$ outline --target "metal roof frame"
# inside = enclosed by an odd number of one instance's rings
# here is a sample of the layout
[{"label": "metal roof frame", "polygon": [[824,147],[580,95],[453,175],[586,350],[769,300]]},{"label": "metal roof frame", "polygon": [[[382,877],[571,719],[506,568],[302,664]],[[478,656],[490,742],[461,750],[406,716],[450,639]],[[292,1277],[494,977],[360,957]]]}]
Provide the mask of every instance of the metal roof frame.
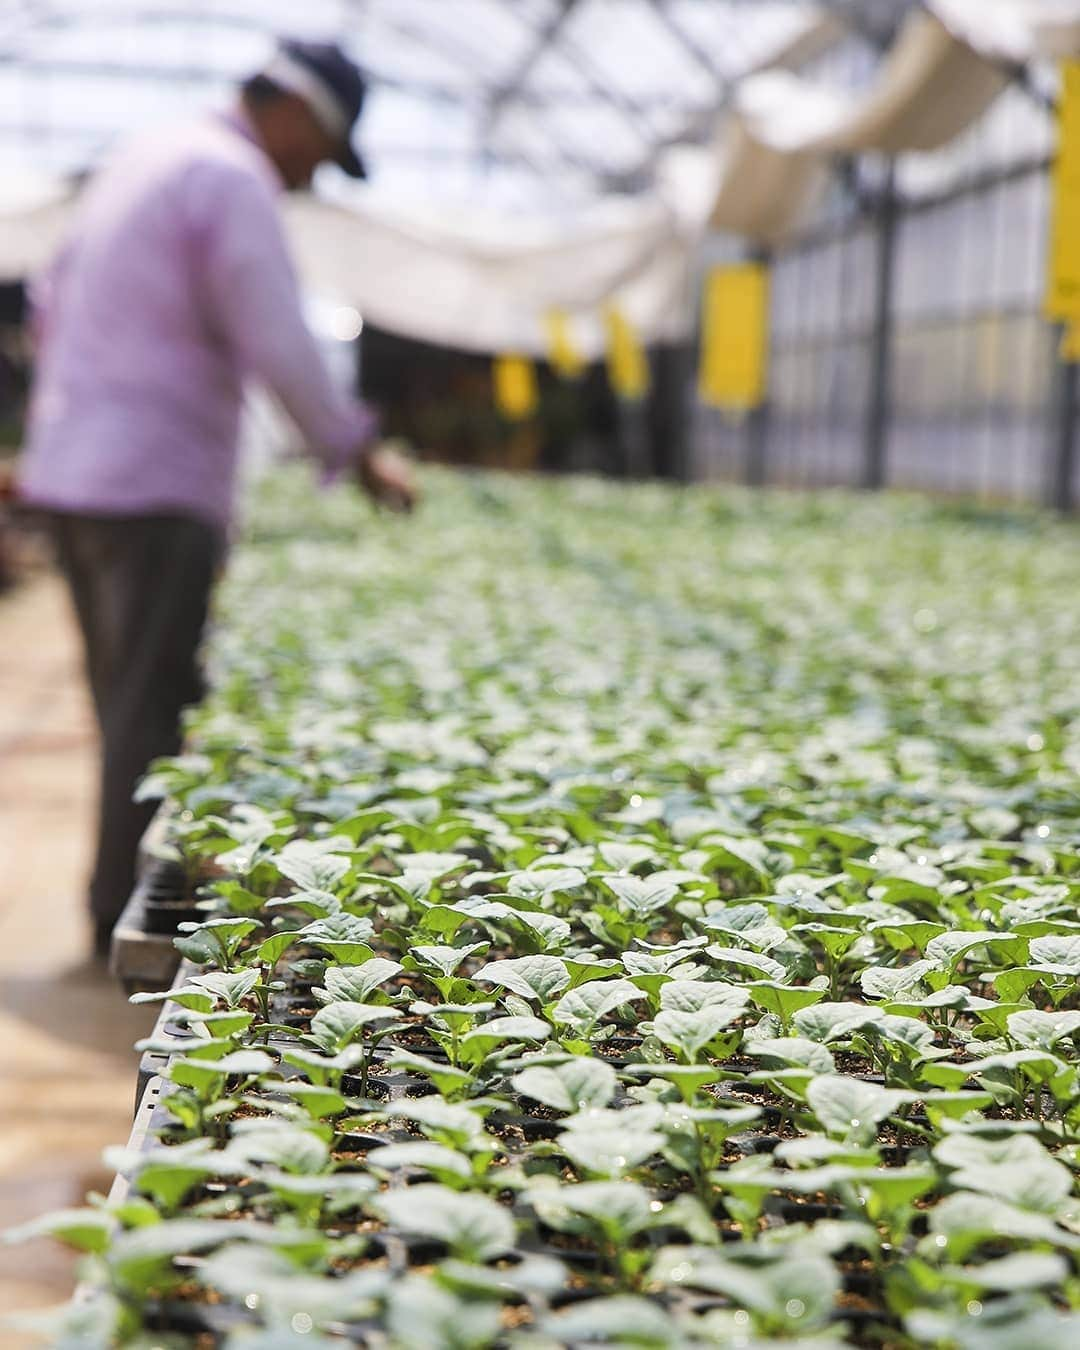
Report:
[{"label": "metal roof frame", "polygon": [[[655,119],[661,111],[670,112],[672,102],[621,89],[600,74],[587,51],[574,41],[573,21],[592,0],[547,0],[548,12],[536,21],[538,6],[512,6],[528,40],[508,71],[498,73],[472,43],[444,22],[429,24],[395,10],[389,0],[338,0],[343,24],[370,25],[449,61],[470,75],[462,85],[379,67],[377,59],[365,67],[373,85],[431,104],[469,105],[476,119],[477,159],[482,169],[512,163],[548,178],[563,168],[583,177],[596,191],[636,190],[647,185],[661,151],[675,142],[702,140],[721,113],[738,78],[762,63],[753,61],[736,73],[724,73],[675,11],[674,0],[637,0],[662,26],[695,69],[712,77],[712,97],[685,100],[685,115],[679,126],[660,135]],[[141,0],[88,14],[54,0],[9,0],[0,23],[0,73],[12,66],[46,75],[111,79],[140,78],[158,82],[221,83],[231,72],[188,62],[176,67],[160,61],[134,67],[108,59],[34,55],[31,46],[33,35],[115,19],[117,23],[154,26],[203,22],[248,33],[272,34],[285,11],[269,5],[246,10],[242,0],[198,7],[175,0]],[[569,146],[545,110],[557,104],[561,108],[603,107],[615,114],[641,146],[639,159],[627,169]],[[852,33],[878,46],[887,45],[902,19],[921,0],[806,0],[806,11],[833,12]],[[529,84],[538,65],[555,51],[578,78],[579,86],[553,98]],[[504,122],[510,108],[527,109],[542,138],[538,150],[517,149],[505,133]],[[387,146],[384,153],[417,158],[463,157],[462,149]],[[755,0],[725,0],[725,15],[742,9],[751,23]],[[43,125],[27,120],[20,125],[27,137],[43,134]],[[440,4],[432,13],[450,12]]]}]

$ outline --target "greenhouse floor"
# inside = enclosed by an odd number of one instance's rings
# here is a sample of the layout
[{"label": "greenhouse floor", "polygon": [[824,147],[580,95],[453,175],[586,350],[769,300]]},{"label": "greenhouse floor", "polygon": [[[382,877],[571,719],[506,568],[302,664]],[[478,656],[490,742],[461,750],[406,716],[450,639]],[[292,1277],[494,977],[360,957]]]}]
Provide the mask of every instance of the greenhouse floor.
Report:
[{"label": "greenhouse floor", "polygon": [[[115,982],[83,961],[87,938],[82,912],[82,884],[87,866],[93,815],[94,737],[89,706],[82,689],[77,650],[63,592],[54,578],[41,576],[0,601],[0,856],[4,861],[0,915],[0,1228],[28,1219],[48,1207],[78,1205],[87,1190],[107,1186],[110,1178],[99,1160],[104,1145],[123,1142],[130,1128],[136,1061],[130,1045],[153,1024],[153,1011],[129,1008]],[[46,1306],[71,1293],[75,1261],[60,1245],[44,1240],[0,1251],[0,1312]],[[9,1350],[29,1342],[0,1329],[0,1347]]]}]

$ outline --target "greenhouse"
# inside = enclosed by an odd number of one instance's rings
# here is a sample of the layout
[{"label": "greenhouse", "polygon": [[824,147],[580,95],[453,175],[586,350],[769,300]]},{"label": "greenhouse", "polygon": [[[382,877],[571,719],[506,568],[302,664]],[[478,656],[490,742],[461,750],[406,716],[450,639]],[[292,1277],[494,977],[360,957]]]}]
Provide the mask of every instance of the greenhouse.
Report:
[{"label": "greenhouse", "polygon": [[1076,0],[314,0],[301,7],[262,0],[18,0],[0,17],[0,1093],[0,1346],[190,1350],[557,1350],[595,1345],[734,1350],[1059,1350],[1080,1343],[1080,607],[1076,599],[1080,325],[1080,3]]}]

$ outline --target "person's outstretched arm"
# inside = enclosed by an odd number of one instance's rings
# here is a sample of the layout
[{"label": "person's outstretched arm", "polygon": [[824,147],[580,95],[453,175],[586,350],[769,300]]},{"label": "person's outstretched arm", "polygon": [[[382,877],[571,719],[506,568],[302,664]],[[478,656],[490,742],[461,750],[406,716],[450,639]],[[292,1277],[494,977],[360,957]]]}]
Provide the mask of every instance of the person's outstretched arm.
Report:
[{"label": "person's outstretched arm", "polygon": [[230,349],[240,371],[261,381],[277,396],[302,433],[309,448],[331,474],[354,468],[363,487],[377,500],[401,507],[412,505],[412,485],[407,471],[369,454],[378,435],[379,419],[375,411],[336,388],[303,316],[298,285],[271,188],[246,175],[229,173],[205,215],[201,231],[201,283],[213,326]]}]

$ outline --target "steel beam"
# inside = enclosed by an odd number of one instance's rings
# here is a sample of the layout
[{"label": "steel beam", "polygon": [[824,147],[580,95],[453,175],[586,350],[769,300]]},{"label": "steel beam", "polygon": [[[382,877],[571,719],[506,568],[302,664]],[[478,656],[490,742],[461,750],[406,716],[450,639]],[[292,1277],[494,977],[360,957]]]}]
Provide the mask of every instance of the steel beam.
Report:
[{"label": "steel beam", "polygon": [[537,30],[532,43],[507,80],[489,93],[482,133],[490,138],[508,103],[521,97],[527,79],[538,62],[554,43],[575,9],[578,0],[558,0],[558,6],[548,21]]},{"label": "steel beam", "polygon": [[[248,72],[219,69],[204,65],[178,65],[147,63],[126,64],[89,58],[24,57],[14,53],[0,52],[0,72],[6,68],[54,77],[70,76],[124,80],[149,80],[166,83],[231,83]],[[459,105],[470,99],[469,91],[453,85],[397,76],[373,67],[365,67],[365,75],[372,85],[431,100]],[[545,101],[538,96],[524,95],[527,101],[542,107]],[[570,102],[593,103],[593,97],[582,95]]]},{"label": "steel beam", "polygon": [[1049,470],[1046,483],[1045,498],[1047,505],[1062,512],[1072,511],[1074,504],[1074,482],[1077,451],[1077,421],[1080,414],[1080,379],[1076,363],[1061,360],[1059,349],[1065,333],[1065,326],[1055,325],[1051,332],[1055,348],[1054,352],[1055,368],[1053,382],[1053,398],[1049,430]]},{"label": "steel beam", "polygon": [[896,248],[898,217],[894,167],[891,163],[876,203],[876,269],[874,307],[874,324],[871,341],[868,403],[865,428],[864,488],[879,489],[886,485],[888,473],[887,448],[892,399],[891,390]]},{"label": "steel beam", "polygon": [[699,67],[712,77],[721,93],[726,92],[727,82],[717,69],[710,55],[696,40],[675,18],[665,0],[649,0],[650,6],[656,16],[665,28]]}]

